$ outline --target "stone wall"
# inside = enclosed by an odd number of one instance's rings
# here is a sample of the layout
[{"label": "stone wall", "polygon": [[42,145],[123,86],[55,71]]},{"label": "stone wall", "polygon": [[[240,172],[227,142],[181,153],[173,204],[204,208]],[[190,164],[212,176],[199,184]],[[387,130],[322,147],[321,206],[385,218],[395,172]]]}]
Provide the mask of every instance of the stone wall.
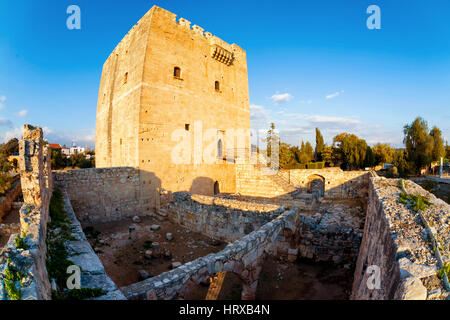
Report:
[{"label": "stone wall", "polygon": [[[51,175],[49,175],[50,161],[49,150],[43,143],[43,133],[41,128],[25,125],[24,129],[23,138],[19,143],[19,166],[24,203],[20,210],[20,217],[21,231],[20,235],[12,234],[7,244],[0,253],[0,295],[0,299],[10,299],[5,288],[6,279],[4,277],[6,269],[11,268],[25,275],[21,285],[16,281],[15,285],[21,293],[21,300],[47,300],[51,298],[51,289],[46,268],[46,255],[47,251],[46,242],[47,223],[49,219],[49,202],[52,191]],[[21,237],[25,244],[26,248],[17,248],[15,241],[16,237]]]},{"label": "stone wall", "polygon": [[143,216],[149,214],[153,211],[155,204],[149,203],[149,199],[141,197],[140,188],[140,178],[138,169],[127,167],[118,167],[116,168],[97,168],[63,171],[65,172],[53,172],[53,178],[55,185],[62,189],[66,190],[78,219],[82,222],[103,222],[119,220],[136,216]]},{"label": "stone wall", "polygon": [[[313,215],[301,213],[299,215],[299,222],[296,228],[297,232],[293,234],[290,230],[286,230],[278,236],[277,241],[275,246],[276,250],[272,253],[290,260],[295,260],[298,256],[316,261],[332,262],[336,264],[349,264],[349,266],[354,266],[357,258],[361,241],[363,235],[361,227],[364,216],[359,212],[347,212],[331,212],[317,213]],[[359,211],[356,207],[353,211]]]},{"label": "stone wall", "polygon": [[[364,233],[356,267],[351,299],[373,299],[377,300],[394,299],[427,299],[437,292],[437,296],[445,297],[445,290],[442,285],[436,285],[426,281],[432,277],[436,277],[436,273],[440,266],[435,256],[435,251],[430,242],[428,233],[420,218],[420,214],[406,205],[399,202],[399,196],[402,190],[397,179],[389,179],[375,177],[370,178],[368,204]],[[441,228],[446,228],[440,232],[449,235],[448,218],[450,211],[450,206],[418,186],[411,181],[407,181],[408,192],[425,195],[431,201],[432,205],[424,211],[423,215],[427,216],[434,213],[437,219],[435,226]],[[377,268],[380,272],[379,288],[372,286]]]},{"label": "stone wall", "polygon": [[310,188],[310,184],[313,179],[322,178],[325,185],[325,198],[334,199],[363,198],[367,197],[369,174],[367,171],[344,171],[339,168],[332,167],[334,168],[312,169],[303,169],[281,170],[280,173],[288,182],[301,189],[306,191]]},{"label": "stone wall", "polygon": [[311,181],[318,179],[323,181],[324,185],[324,198],[335,199],[362,198],[367,197],[367,190],[369,175],[368,171],[344,171],[339,168],[307,169],[280,170],[277,172],[249,164],[238,164],[236,170],[236,192],[242,195],[248,196],[272,198],[291,201],[303,193],[310,192],[310,187]]},{"label": "stone wall", "polygon": [[72,207],[68,196],[66,192],[62,190],[64,203],[64,209],[68,216],[71,226],[71,240],[64,242],[69,255],[68,260],[72,261],[74,265],[77,265],[81,270],[81,274],[80,278],[81,282],[81,288],[99,288],[106,292],[106,294],[96,299],[103,300],[125,300],[125,298],[120,292],[115,284],[106,273],[103,265],[87,239],[79,222],[77,219]]},{"label": "stone wall", "polygon": [[206,196],[198,195],[192,195],[186,192],[178,192],[173,194],[173,200],[168,205],[167,210],[169,219],[176,223],[194,231],[199,232],[213,238],[228,241],[233,241],[259,228],[284,212],[284,208],[282,206],[267,204],[261,204]]},{"label": "stone wall", "polygon": [[242,299],[253,299],[256,292],[259,274],[262,268],[261,264],[264,256],[271,248],[282,230],[289,229],[295,232],[296,219],[298,218],[298,210],[294,209],[284,213],[255,231],[230,244],[222,251],[199,258],[170,271],[120,289],[128,299],[172,299],[176,297],[183,297],[190,288],[204,281],[216,273],[225,271],[236,273],[240,278],[243,284]]},{"label": "stone wall", "polygon": [[6,193],[4,196],[0,196],[0,222],[1,224],[2,219],[6,213],[7,213],[11,210],[12,206],[12,205],[15,200],[21,193],[21,189],[20,176],[16,174],[13,178],[11,187],[10,188]]}]

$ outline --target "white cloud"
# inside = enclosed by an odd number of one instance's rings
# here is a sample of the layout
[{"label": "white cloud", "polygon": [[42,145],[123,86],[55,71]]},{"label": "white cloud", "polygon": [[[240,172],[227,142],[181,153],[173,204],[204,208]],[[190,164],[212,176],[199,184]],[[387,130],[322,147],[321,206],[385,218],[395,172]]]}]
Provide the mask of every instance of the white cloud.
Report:
[{"label": "white cloud", "polygon": [[95,129],[66,130],[54,130],[48,127],[43,127],[44,139],[51,143],[58,143],[62,145],[70,146],[73,143],[75,143],[82,146],[86,145],[89,147],[93,147],[95,143]]},{"label": "white cloud", "polygon": [[16,114],[20,117],[26,117],[28,114],[28,110],[24,110],[26,109],[20,111]]},{"label": "white cloud", "polygon": [[22,137],[22,135],[23,129],[19,128],[15,128],[13,129],[8,131],[4,134],[0,134],[0,143],[5,143],[11,139],[14,138],[21,139]]},{"label": "white cloud", "polygon": [[9,119],[4,118],[0,117],[0,127],[8,127],[8,128],[12,127],[13,124],[12,123]]},{"label": "white cloud", "polygon": [[299,118],[307,120],[309,122],[316,124],[328,124],[341,125],[352,126],[362,124],[359,120],[351,118],[341,117],[332,116],[314,115],[298,115]]},{"label": "white cloud", "polygon": [[338,96],[342,93],[344,93],[344,90],[342,90],[328,95],[327,94],[326,99],[330,99],[334,98]]},{"label": "white cloud", "polygon": [[288,93],[282,93],[284,94],[275,93],[271,98],[273,102],[278,103],[282,103],[290,101],[293,97],[292,95]]},{"label": "white cloud", "polygon": [[269,112],[263,106],[259,105],[250,105],[250,117],[251,123],[253,128],[266,128],[269,123]]}]

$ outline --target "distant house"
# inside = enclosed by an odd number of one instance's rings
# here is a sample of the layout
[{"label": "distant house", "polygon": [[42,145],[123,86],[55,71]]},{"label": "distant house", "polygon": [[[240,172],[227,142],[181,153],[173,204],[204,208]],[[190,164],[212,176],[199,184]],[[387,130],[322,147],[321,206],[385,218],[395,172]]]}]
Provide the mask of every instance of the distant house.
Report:
[{"label": "distant house", "polygon": [[73,145],[70,149],[70,155],[82,153],[84,153],[86,149],[83,147],[81,147]]},{"label": "distant house", "polygon": [[49,143],[49,147],[52,149],[56,150],[60,150],[62,148],[60,144],[53,143]]},{"label": "distant house", "polygon": [[66,147],[61,147],[61,153],[66,156],[68,156],[66,157],[70,156],[70,148]]}]

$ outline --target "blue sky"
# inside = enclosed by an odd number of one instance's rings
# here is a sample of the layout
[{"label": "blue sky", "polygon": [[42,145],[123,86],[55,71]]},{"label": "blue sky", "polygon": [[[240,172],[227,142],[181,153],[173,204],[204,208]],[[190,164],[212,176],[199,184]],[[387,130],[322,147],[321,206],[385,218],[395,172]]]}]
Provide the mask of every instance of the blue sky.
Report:
[{"label": "blue sky", "polygon": [[[450,0],[418,1],[341,0],[289,1],[243,0],[239,1],[169,0],[160,1],[126,0],[106,1],[100,0],[10,1],[2,0],[0,4],[0,142],[14,136],[19,136],[24,122],[44,127],[49,141],[68,144],[72,141],[82,145],[94,146],[96,105],[102,65],[111,52],[133,25],[155,4],[175,13],[230,43],[236,43],[247,51],[252,129],[265,129],[272,120],[280,130],[283,141],[298,145],[302,140],[314,142],[314,128],[319,126],[328,144],[336,133],[347,131],[364,138],[371,144],[380,141],[402,146],[402,126],[419,116],[442,129],[445,140],[450,140],[450,19]],[[366,27],[367,7],[373,3],[381,8],[381,30],[370,30]],[[81,9],[81,30],[66,29],[67,7],[76,3]]]}]

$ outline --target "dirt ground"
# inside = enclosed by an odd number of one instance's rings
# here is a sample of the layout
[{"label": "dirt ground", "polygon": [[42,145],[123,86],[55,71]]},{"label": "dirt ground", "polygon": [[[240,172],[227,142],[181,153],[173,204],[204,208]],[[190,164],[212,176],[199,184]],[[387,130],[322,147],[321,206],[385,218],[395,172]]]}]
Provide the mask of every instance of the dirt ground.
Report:
[{"label": "dirt ground", "polygon": [[[256,300],[348,300],[351,292],[351,288],[353,280],[353,270],[337,267],[330,263],[319,263],[305,259],[301,259],[294,263],[283,262],[273,257],[267,257],[264,262],[259,281],[256,296]],[[237,275],[227,271],[224,283],[218,298],[220,300],[240,300],[241,297],[242,285]],[[192,289],[186,299],[199,300],[205,299],[208,289],[208,285],[199,285]]]},{"label": "dirt ground", "polygon": [[[171,269],[173,262],[187,263],[205,255],[221,251],[227,244],[214,240],[198,233],[193,232],[168,221],[159,221],[155,218],[145,217],[138,223],[129,220],[84,226],[85,234],[104,265],[106,272],[119,287],[128,285],[140,281],[139,270],[146,270],[151,277],[156,276]],[[152,250],[153,242],[158,242],[163,253],[167,248],[170,252],[171,257],[156,257],[149,259],[145,257],[146,250]],[[129,226],[136,225],[136,241],[130,239]],[[160,225],[160,230],[150,231],[150,225]],[[170,232],[173,236],[173,240],[168,241],[165,234]]]}]

